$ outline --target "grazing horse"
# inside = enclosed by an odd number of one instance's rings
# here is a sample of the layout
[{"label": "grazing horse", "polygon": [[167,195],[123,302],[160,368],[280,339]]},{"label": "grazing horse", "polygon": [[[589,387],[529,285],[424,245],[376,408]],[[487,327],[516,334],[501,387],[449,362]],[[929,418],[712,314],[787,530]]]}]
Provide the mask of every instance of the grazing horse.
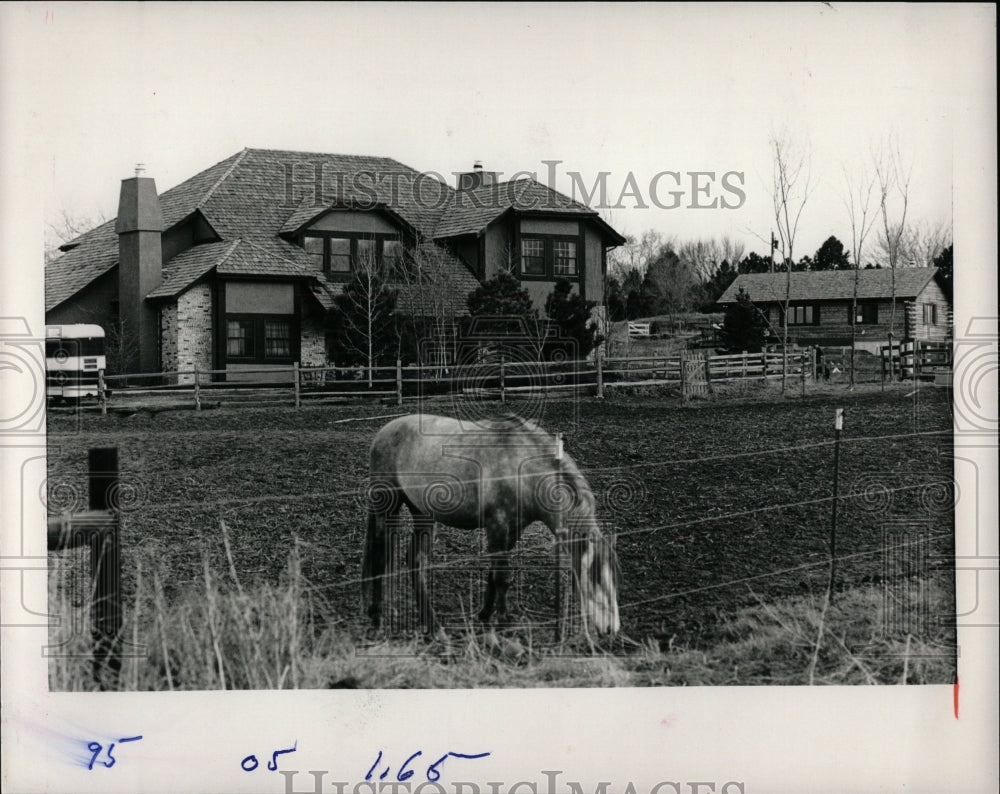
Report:
[{"label": "grazing horse", "polygon": [[541,520],[554,534],[566,527],[572,570],[585,626],[603,634],[618,632],[619,618],[616,589],[617,561],[611,541],[602,534],[596,516],[594,494],[571,457],[565,454],[557,461],[557,439],[530,422],[514,416],[473,422],[423,414],[395,418],[378,432],[370,449],[369,519],[363,566],[363,602],[375,627],[381,620],[383,579],[386,569],[386,524],[405,504],[414,518],[414,532],[409,555],[415,598],[420,610],[422,628],[429,633],[436,629],[427,591],[426,564],[431,542],[430,531],[434,521],[457,529],[485,529],[490,565],[480,620],[487,622],[496,611],[497,623],[506,623],[509,556],[526,525]]}]

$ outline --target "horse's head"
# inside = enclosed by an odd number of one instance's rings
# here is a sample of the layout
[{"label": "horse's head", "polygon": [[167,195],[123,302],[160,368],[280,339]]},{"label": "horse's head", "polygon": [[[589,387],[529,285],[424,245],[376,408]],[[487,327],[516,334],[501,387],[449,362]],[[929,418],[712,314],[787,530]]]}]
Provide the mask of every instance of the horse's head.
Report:
[{"label": "horse's head", "polygon": [[602,634],[616,634],[620,625],[617,596],[618,562],[612,541],[595,529],[580,538],[577,575],[582,616],[586,624]]}]

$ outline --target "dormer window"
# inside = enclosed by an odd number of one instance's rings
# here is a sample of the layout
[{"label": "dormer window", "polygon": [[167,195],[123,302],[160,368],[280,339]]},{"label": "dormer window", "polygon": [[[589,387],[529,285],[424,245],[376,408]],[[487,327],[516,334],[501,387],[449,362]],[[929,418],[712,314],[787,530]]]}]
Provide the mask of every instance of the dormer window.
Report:
[{"label": "dormer window", "polygon": [[578,275],[578,238],[572,237],[548,235],[544,236],[521,236],[521,277],[552,279],[563,277],[574,277]]},{"label": "dormer window", "polygon": [[306,235],[302,237],[302,245],[305,251],[313,256],[317,270],[336,280],[347,280],[352,273],[371,263],[381,266],[396,267],[402,256],[402,244],[398,238],[390,235],[374,234],[325,232]]}]

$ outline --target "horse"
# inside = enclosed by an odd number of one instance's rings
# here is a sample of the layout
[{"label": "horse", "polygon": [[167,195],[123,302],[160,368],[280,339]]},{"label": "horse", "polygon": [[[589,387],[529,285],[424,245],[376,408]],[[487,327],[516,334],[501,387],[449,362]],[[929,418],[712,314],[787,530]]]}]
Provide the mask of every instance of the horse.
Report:
[{"label": "horse", "polygon": [[565,525],[573,578],[585,629],[594,628],[598,634],[616,634],[620,628],[617,595],[617,560],[612,541],[600,531],[592,490],[569,454],[563,454],[561,440],[516,415],[472,421],[419,413],[392,420],[379,430],[370,447],[371,483],[368,494],[368,523],[362,571],[362,603],[375,629],[381,624],[382,588],[386,567],[386,525],[406,505],[415,521],[409,556],[415,600],[420,610],[421,629],[433,634],[437,625],[427,592],[427,566],[434,521],[456,529],[484,529],[490,563],[479,621],[507,625],[507,593],[510,577],[509,556],[527,525],[540,520],[558,539],[560,530]]}]

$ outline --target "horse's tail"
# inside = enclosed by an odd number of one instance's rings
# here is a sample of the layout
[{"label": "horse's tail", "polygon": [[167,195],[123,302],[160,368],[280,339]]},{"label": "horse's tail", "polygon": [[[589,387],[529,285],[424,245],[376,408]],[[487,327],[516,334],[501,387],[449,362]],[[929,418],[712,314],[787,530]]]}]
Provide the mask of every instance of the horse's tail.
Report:
[{"label": "horse's tail", "polygon": [[371,615],[373,609],[378,610],[381,605],[375,604],[376,600],[381,601],[381,587],[376,588],[376,579],[384,574],[385,568],[385,520],[380,518],[374,509],[369,509],[368,522],[362,567],[362,606],[366,613]]}]

